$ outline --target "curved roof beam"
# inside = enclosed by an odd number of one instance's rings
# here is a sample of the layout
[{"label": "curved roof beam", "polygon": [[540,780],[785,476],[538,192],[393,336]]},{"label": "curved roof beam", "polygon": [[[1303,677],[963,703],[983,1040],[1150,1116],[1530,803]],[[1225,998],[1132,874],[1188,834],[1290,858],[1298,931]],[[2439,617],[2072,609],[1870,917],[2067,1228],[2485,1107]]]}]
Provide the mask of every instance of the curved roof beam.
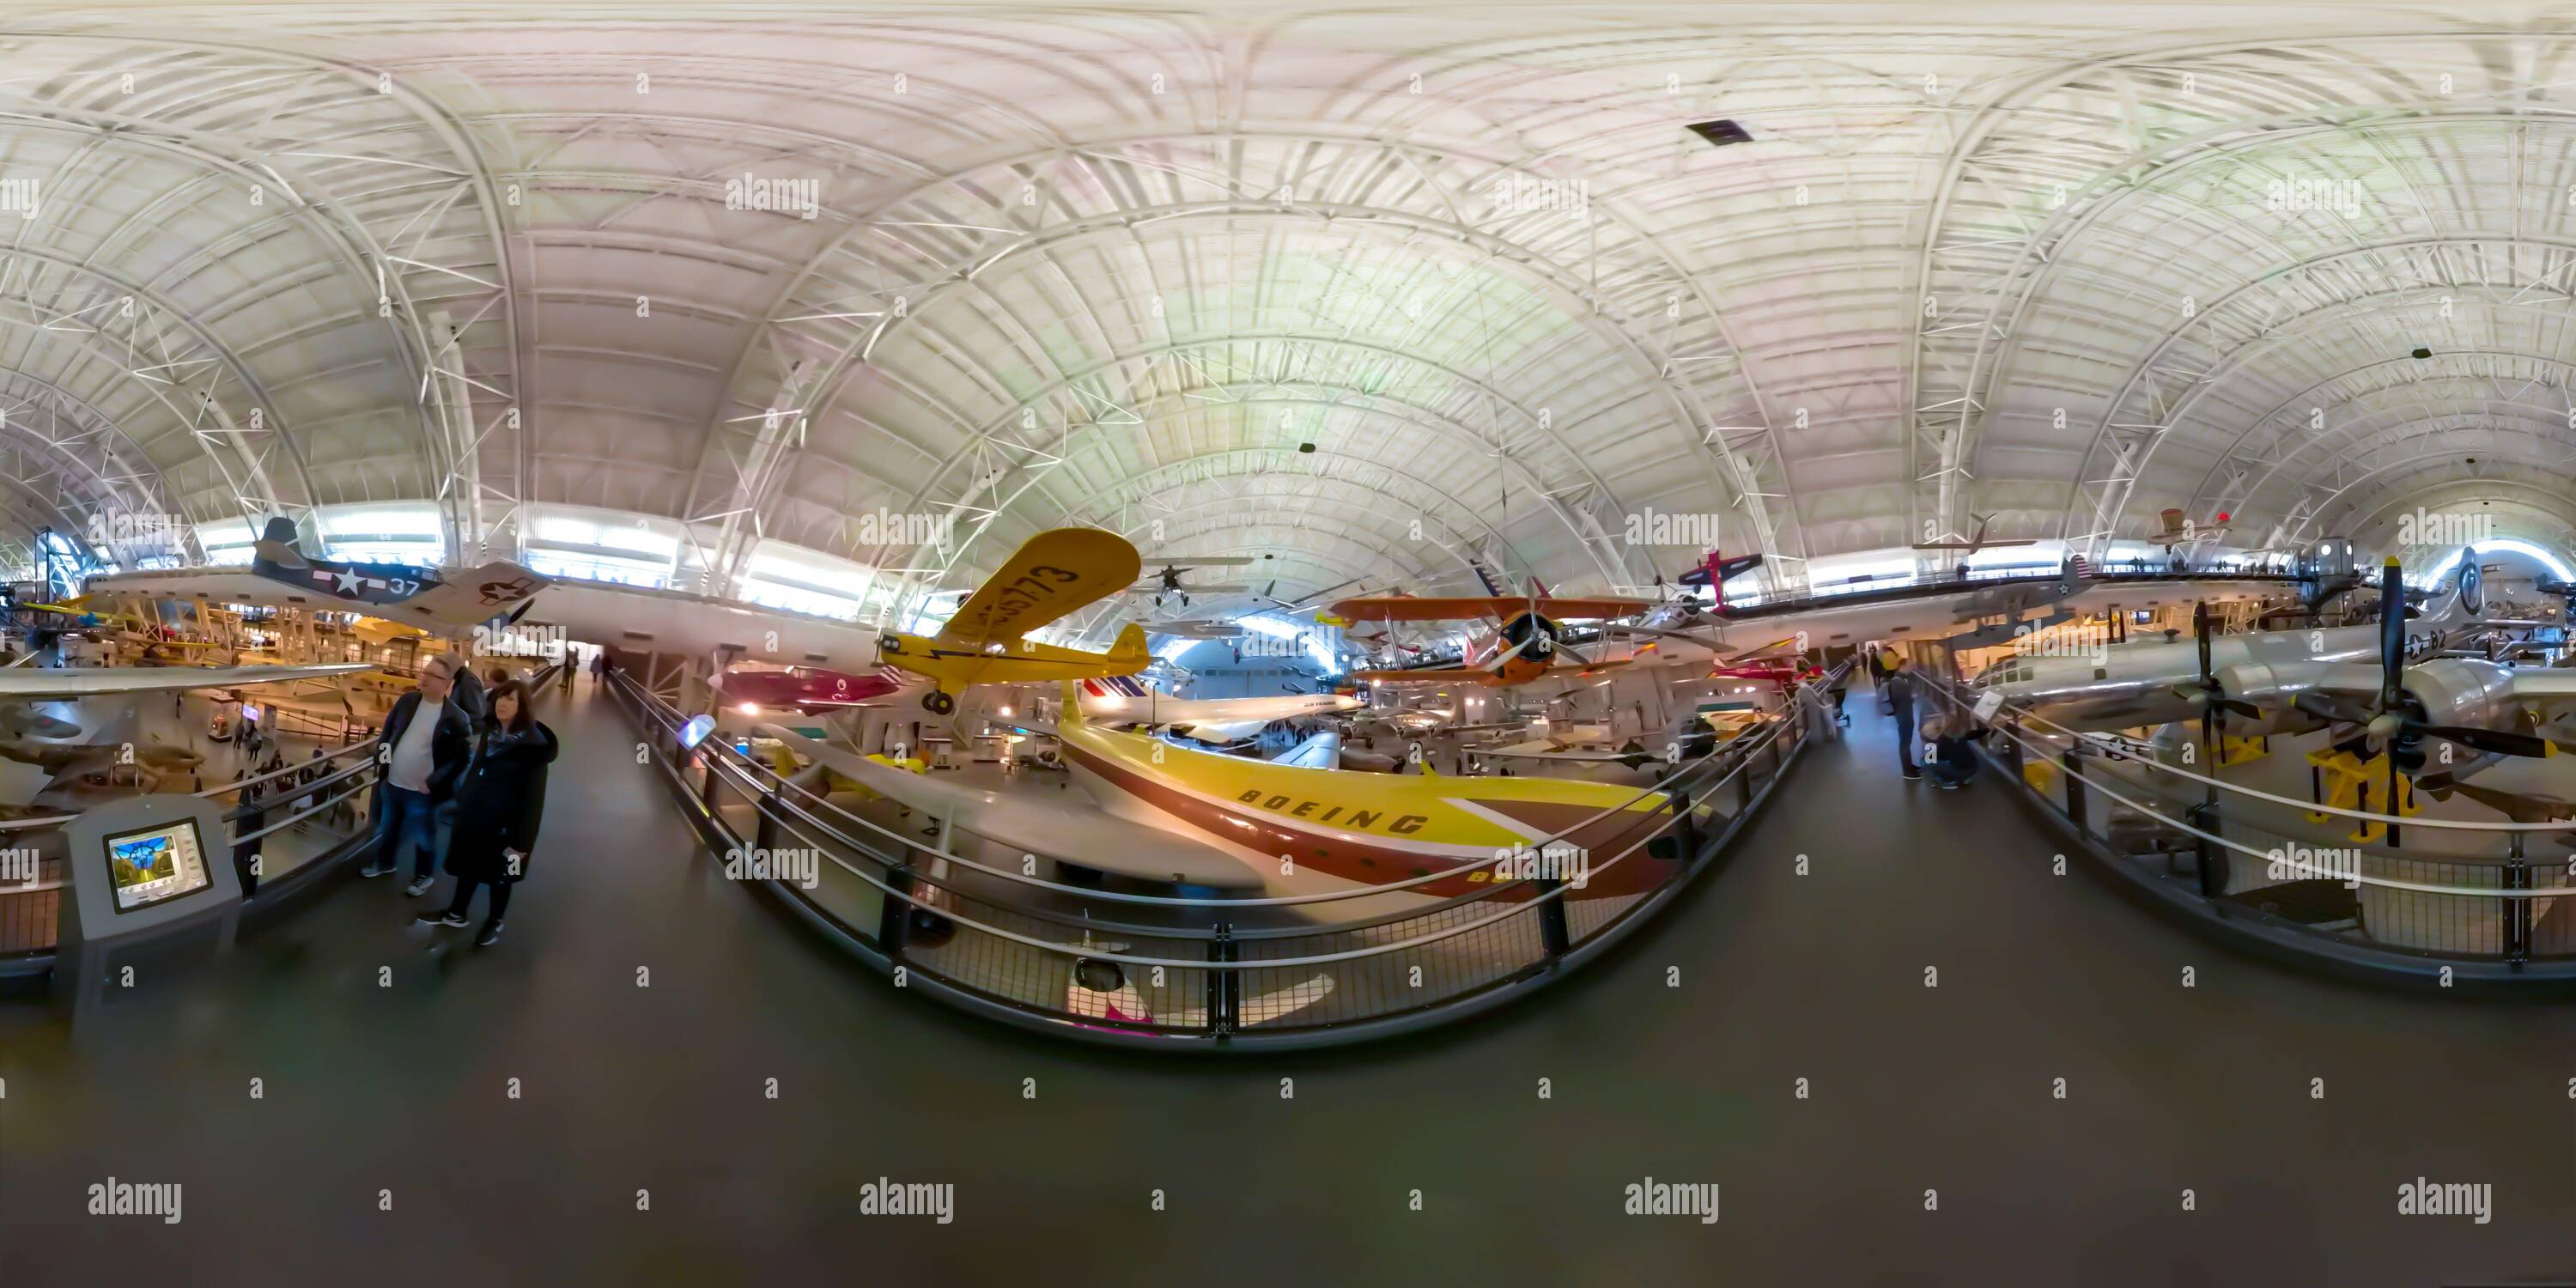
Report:
[{"label": "curved roof beam", "polygon": [[[1922,307],[1902,353],[1909,472],[1917,481],[1913,521],[1927,508],[1941,527],[1957,526],[1960,466],[1974,453],[1975,435],[2002,363],[1985,363],[1989,342],[2016,338],[2036,274],[2067,258],[2063,246],[2093,217],[2098,197],[2132,187],[2135,175],[2170,158],[2219,150],[2230,136],[2280,140],[2301,132],[2339,131],[2377,119],[2400,120],[2431,111],[2458,110],[2460,101],[2364,104],[2324,102],[2258,120],[2230,119],[2207,130],[2158,136],[2148,129],[2007,133],[2027,119],[2055,125],[2059,114],[2033,111],[2042,101],[2109,72],[2124,85],[2129,68],[2169,69],[2186,61],[2338,45],[2369,47],[2437,37],[2471,42],[2483,36],[2527,41],[2544,37],[2530,31],[2436,31],[2428,33],[2361,33],[2299,43],[2274,39],[2185,42],[2044,66],[2011,82],[1958,128],[1939,174],[1909,284]],[[2040,223],[2001,243],[2014,251],[2009,261],[1986,251],[1998,245],[1983,206],[1954,229],[1952,207],[1972,184],[1997,195],[1988,206],[2021,210],[2032,176],[2053,171],[2075,177],[2066,200]],[[1965,304],[1939,308],[1944,255],[1966,266]],[[2527,87],[2505,86],[2496,91],[2497,105],[2481,114],[2509,111],[2524,118],[2553,111],[2546,101],[2505,97]],[[2012,326],[1997,326],[2004,301],[2016,300]],[[2118,86],[2101,86],[2096,96],[2114,97]],[[2108,149],[2121,151],[2108,165],[2100,154]],[[2124,98],[2122,104],[2134,118],[2135,102]],[[1980,321],[1973,301],[1987,301]]]},{"label": "curved roof beam", "polygon": [[[1097,505],[1118,494],[1160,483],[1169,475],[1194,467],[1206,472],[1208,462],[1227,461],[1243,467],[1254,461],[1275,461],[1279,448],[1241,448],[1200,454],[1168,462],[1154,471],[1122,479],[1107,491],[1095,493],[1090,505]],[[1312,456],[1319,461],[1338,462],[1394,476],[1420,489],[1422,494],[1444,502],[1457,512],[1477,516],[1478,523],[1510,557],[1527,565],[1526,558],[1509,539],[1474,507],[1449,492],[1416,475],[1404,474],[1373,460],[1320,450]],[[934,593],[956,572],[973,537],[988,528],[1008,502],[988,513],[965,538],[953,542],[928,582],[911,576],[896,598],[897,618],[910,609],[913,596]],[[1238,468],[1193,480],[1199,483],[1263,472],[1249,468]],[[1366,487],[1353,481],[1336,478],[1336,482]],[[916,548],[912,553],[917,557],[927,548]],[[1413,498],[1395,498],[1412,505]]]},{"label": "curved roof beam", "polygon": [[[2139,476],[2167,434],[2185,420],[2191,408],[2235,370],[2274,347],[2357,314],[2384,318],[2387,298],[2441,290],[2503,289],[2478,283],[2426,280],[2368,292],[2338,292],[2336,282],[2318,286],[2305,302],[2321,295],[2335,302],[2320,307],[2311,302],[2290,324],[2252,321],[2253,341],[2232,344],[2216,330],[2236,305],[2303,278],[2311,280],[2353,258],[2371,259],[2376,272],[2385,273],[2392,252],[2421,251],[2488,240],[2466,234],[2405,238],[2357,246],[2305,260],[2274,274],[2236,285],[2165,330],[2161,338],[2143,354],[2105,407],[2078,473],[2079,487],[2069,495],[2059,535],[2070,541],[2083,541],[2088,552],[2111,535]],[[2205,333],[2204,347],[2220,356],[2213,367],[2169,374],[2187,390],[2169,405],[2131,409],[2131,400],[2155,381],[2159,365],[2183,343]],[[2078,535],[2074,525],[2084,489],[2100,484],[2091,528]],[[2576,251],[2576,238],[2549,238],[2526,234],[2523,241]],[[2094,479],[2095,463],[2107,445],[2113,449],[2107,477]]]},{"label": "curved roof beam", "polygon": [[[1685,436],[1695,430],[1706,433],[1699,446],[1714,449],[1728,464],[1733,477],[1712,478],[1723,487],[1732,487],[1767,554],[1783,556],[1764,499],[1767,494],[1787,498],[1795,516],[1795,502],[1765,402],[1741,360],[1741,349],[1726,332],[1724,318],[1697,276],[1685,270],[1653,231],[1620,221],[1619,230],[1658,258],[1668,282],[1697,301],[1702,316],[1720,335],[1724,353],[1671,355],[1657,368],[1670,393],[1677,390]],[[894,195],[871,210],[861,221],[863,227],[876,227],[883,214],[944,185],[970,182],[972,175],[1004,172],[1025,174],[1070,157],[1129,162],[1133,159],[1104,156],[1115,148],[1169,141],[1176,137],[1167,130],[1146,130],[1127,135],[1097,137],[1077,146],[1044,149],[1004,160],[979,162],[970,170]],[[1742,452],[1752,428],[1719,425],[1700,403],[1695,382],[1674,379],[1674,358],[1702,361],[1721,357],[1734,358],[1732,378],[1742,383],[1762,423],[1757,427],[1761,458],[1748,461]],[[1472,154],[1462,150],[1441,151],[1388,143],[1380,139],[1343,137],[1324,132],[1237,132],[1229,138],[1299,142],[1309,146],[1376,147],[1407,161],[1451,214],[1448,224],[1458,224],[1455,195],[1424,171],[1415,154],[1426,152],[1440,160]],[[788,283],[769,312],[773,328],[807,279],[815,275],[860,229],[855,229],[817,251],[804,270]],[[770,406],[813,402],[801,392],[806,388],[835,388],[841,379],[840,367],[868,347],[841,341],[833,370],[817,384],[801,384],[785,396],[773,396]],[[737,389],[758,343],[747,342],[727,386]],[[1500,173],[1519,167],[1522,162],[1487,160]],[[1740,436],[1733,441],[1724,436],[1730,431]],[[1214,180],[1222,188],[1230,180]],[[1615,207],[1610,218],[1620,219]]]},{"label": "curved roof beam", "polygon": [[[1180,341],[1136,350],[1070,373],[1027,395],[1029,405],[1047,398],[1078,382],[1140,360],[1151,360],[1186,351],[1268,339],[1363,352],[1424,366],[1465,387],[1471,388],[1535,423],[1538,418],[1518,401],[1462,371],[1387,345],[1300,333],[1244,333]],[[1124,422],[1107,426],[1095,421],[1064,426],[1059,436],[1044,450],[1029,446],[1030,458],[1004,467],[992,477],[975,481],[946,505],[971,508],[984,497],[1001,491],[1005,478],[1020,485],[1011,496],[990,506],[991,513],[954,549],[951,564],[969,548],[987,525],[1029,486],[1028,467],[1040,455],[1053,458],[1038,464],[1048,469],[1072,454],[1074,434],[1091,429],[1133,429]],[[1608,542],[1607,532],[1592,534],[1520,462],[1504,456],[1500,459],[1522,470],[1524,478],[1566,524],[1592,558],[1603,580],[1616,584],[1621,580],[1612,570],[1621,564],[1599,547]],[[1014,413],[1007,410],[984,424],[970,427],[958,447],[906,501],[903,510],[920,509],[939,480],[972,461],[978,444],[998,436]]]},{"label": "curved roof beam", "polygon": [[[145,27],[107,32],[46,27],[35,22],[13,26],[7,33],[27,39],[105,46],[111,53],[140,46],[216,55],[229,64],[242,60],[301,68],[345,84],[356,102],[390,101],[409,114],[429,138],[445,148],[454,165],[445,171],[457,177],[457,195],[472,194],[491,253],[492,290],[477,317],[497,313],[510,363],[508,373],[485,372],[488,378],[507,382],[509,393],[494,395],[517,407],[533,406],[523,375],[533,369],[519,327],[512,255],[500,218],[501,198],[481,150],[453,114],[397,76],[341,58],[288,51],[275,46],[180,35]],[[433,411],[423,413],[424,448],[436,445],[446,460],[428,459],[432,470],[466,470],[478,476],[463,504],[446,505],[453,548],[464,551],[466,532],[457,530],[460,512],[469,526],[487,485],[479,482],[471,383],[446,356],[458,350],[470,320],[445,336],[433,336],[410,296],[409,279],[416,276],[466,276],[456,271],[390,254],[353,212],[345,238],[332,238],[345,256],[353,239],[381,267],[380,290],[390,303],[397,299],[415,344],[401,344],[402,326],[396,325],[396,348],[414,377],[436,368],[451,378],[428,383],[438,395]],[[517,433],[518,486],[533,475],[533,432]],[[343,159],[397,166],[418,166],[407,158],[358,156]],[[169,120],[154,120],[154,128],[191,130]],[[455,205],[452,196],[434,207],[441,214]],[[363,283],[369,276],[360,263],[351,265]],[[436,229],[435,218],[420,231],[423,239]],[[309,477],[304,478],[308,503],[314,496]],[[329,189],[308,179],[308,192]],[[415,224],[433,208],[413,215]],[[302,456],[294,455],[301,476]]]}]

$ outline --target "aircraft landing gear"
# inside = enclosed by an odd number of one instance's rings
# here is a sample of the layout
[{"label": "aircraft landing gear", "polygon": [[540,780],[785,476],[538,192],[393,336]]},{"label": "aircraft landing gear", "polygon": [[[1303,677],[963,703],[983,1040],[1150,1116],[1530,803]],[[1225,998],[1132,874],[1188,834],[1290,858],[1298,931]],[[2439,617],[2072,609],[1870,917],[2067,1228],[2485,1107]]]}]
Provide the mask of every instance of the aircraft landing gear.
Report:
[{"label": "aircraft landing gear", "polygon": [[923,706],[935,714],[945,715],[953,713],[956,707],[955,697],[935,689],[922,697]]}]

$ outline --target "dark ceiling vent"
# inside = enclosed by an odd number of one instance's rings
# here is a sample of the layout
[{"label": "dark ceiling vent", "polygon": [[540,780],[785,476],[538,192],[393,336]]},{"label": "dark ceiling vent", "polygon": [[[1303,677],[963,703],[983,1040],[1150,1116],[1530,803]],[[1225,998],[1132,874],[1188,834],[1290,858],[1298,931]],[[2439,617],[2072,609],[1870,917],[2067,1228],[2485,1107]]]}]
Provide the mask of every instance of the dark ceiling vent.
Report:
[{"label": "dark ceiling vent", "polygon": [[2427,347],[2418,347],[2412,350],[2411,356],[2418,360],[2428,360],[2432,355],[2432,351]]},{"label": "dark ceiling vent", "polygon": [[1731,119],[1719,119],[1690,124],[1686,127],[1712,145],[1719,147],[1752,141],[1749,132],[1737,122]]}]

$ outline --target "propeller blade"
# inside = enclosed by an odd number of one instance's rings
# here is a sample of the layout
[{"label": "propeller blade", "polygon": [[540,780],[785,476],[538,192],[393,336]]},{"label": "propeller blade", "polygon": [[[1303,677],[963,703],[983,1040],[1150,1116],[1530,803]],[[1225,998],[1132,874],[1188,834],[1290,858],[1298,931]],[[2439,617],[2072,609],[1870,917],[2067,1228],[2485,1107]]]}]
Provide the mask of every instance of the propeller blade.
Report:
[{"label": "propeller blade", "polygon": [[2373,713],[2341,700],[2314,693],[2301,693],[2293,696],[2292,703],[2295,709],[2314,717],[2336,723],[2367,726],[2373,719]]},{"label": "propeller blade", "polygon": [[2196,602],[2193,618],[2200,680],[2205,688],[2213,688],[2211,624],[2207,601]]},{"label": "propeller blade", "polygon": [[2379,707],[2383,712],[2393,710],[2398,706],[2402,692],[2406,628],[2405,595],[2400,566],[2392,556],[2383,564],[2381,580],[2381,644],[2382,680]]},{"label": "propeller blade", "polygon": [[2418,725],[2408,722],[2413,731],[2476,750],[2520,757],[2543,758],[2557,754],[2557,747],[2547,739],[2531,735],[2477,727]]}]

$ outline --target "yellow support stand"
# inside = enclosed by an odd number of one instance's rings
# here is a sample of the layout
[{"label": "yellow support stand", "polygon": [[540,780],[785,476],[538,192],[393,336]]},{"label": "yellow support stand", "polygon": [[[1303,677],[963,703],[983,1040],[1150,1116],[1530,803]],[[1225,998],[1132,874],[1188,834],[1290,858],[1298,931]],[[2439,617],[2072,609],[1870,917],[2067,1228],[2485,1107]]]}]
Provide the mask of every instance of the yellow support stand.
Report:
[{"label": "yellow support stand", "polygon": [[[2363,760],[2347,750],[2309,752],[2305,758],[2321,771],[2324,784],[2324,804],[2337,809],[2366,810],[2365,795],[2370,788],[2387,780],[2388,770],[2385,754]],[[2396,780],[2396,800],[2393,808],[2382,807],[2378,812],[2409,818],[2422,812],[2410,777],[2400,773]],[[2357,843],[2365,844],[2381,839],[2383,824],[2364,821],[2348,838]],[[2335,815],[2311,810],[2305,815],[2310,822],[2324,823]]]},{"label": "yellow support stand", "polygon": [[2061,772],[2060,768],[2054,763],[2043,759],[2032,758],[2023,760],[2022,771],[2026,784],[2034,790],[2045,795],[2052,791]]},{"label": "yellow support stand", "polygon": [[2241,737],[2233,735],[2221,735],[2221,743],[2219,751],[2219,766],[2228,767],[2251,762],[2268,755],[2268,735]]}]

